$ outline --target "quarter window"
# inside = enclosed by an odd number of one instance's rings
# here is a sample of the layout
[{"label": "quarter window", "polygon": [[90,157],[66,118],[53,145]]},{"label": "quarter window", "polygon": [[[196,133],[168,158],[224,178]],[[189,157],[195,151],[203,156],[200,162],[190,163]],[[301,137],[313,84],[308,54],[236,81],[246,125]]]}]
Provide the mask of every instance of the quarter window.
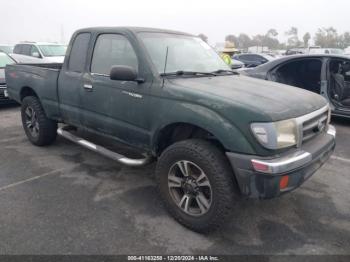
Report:
[{"label": "quarter window", "polygon": [[128,66],[132,67],[137,70],[138,68],[138,62],[136,54],[133,48],[127,38],[121,35],[113,34],[104,34],[99,36],[96,42],[91,65],[91,72],[100,74],[109,75],[112,67],[118,65]]}]

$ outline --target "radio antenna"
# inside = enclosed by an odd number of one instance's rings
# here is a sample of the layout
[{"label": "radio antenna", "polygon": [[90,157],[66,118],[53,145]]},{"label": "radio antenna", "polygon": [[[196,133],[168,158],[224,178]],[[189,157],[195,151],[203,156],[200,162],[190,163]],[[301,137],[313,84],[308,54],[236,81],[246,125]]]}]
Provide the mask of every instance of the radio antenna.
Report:
[{"label": "radio antenna", "polygon": [[169,46],[167,46],[166,51],[165,62],[164,69],[164,73],[165,75],[166,71],[168,56]]}]

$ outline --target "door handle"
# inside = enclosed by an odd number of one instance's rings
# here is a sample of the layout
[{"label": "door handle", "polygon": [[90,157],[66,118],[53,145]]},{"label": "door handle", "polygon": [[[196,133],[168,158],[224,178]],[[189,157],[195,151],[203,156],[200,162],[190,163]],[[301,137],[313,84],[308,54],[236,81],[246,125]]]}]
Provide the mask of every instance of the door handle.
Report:
[{"label": "door handle", "polygon": [[83,88],[84,86],[84,89],[88,89],[89,90],[93,89],[93,86],[90,84],[84,84]]}]

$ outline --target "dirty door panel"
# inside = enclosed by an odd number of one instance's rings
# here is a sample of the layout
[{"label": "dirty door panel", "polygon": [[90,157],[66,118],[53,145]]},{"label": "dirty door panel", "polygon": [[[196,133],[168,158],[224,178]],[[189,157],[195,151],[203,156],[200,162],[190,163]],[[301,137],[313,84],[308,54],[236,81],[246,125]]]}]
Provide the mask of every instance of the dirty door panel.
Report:
[{"label": "dirty door panel", "polygon": [[58,94],[60,105],[61,116],[66,123],[76,125],[81,125],[81,100],[80,93],[83,86],[82,78],[84,73],[86,63],[86,59],[90,41],[91,35],[90,33],[81,33],[76,36],[71,50],[71,54],[68,61],[62,69],[59,77],[58,86]]},{"label": "dirty door panel", "polygon": [[114,136],[123,141],[142,147],[148,146],[149,138],[148,95],[150,83],[146,82],[141,84],[133,81],[123,81],[111,80],[109,76],[111,67],[115,65],[126,65],[138,69],[138,59],[131,45],[126,37],[118,34],[101,34],[97,39],[93,53],[91,64],[91,73],[84,75],[84,84],[89,88],[84,88],[81,93],[83,109],[84,126],[91,128],[103,133]]}]

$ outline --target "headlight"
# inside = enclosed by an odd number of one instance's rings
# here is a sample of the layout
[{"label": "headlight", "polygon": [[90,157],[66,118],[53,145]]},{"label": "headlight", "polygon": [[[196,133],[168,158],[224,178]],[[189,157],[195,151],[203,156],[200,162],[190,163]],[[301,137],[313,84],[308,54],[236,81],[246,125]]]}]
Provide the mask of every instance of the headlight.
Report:
[{"label": "headlight", "polygon": [[297,138],[298,134],[296,121],[293,119],[285,120],[276,122],[268,123],[255,123],[251,124],[251,128],[253,133],[257,139],[265,148],[272,149],[279,149],[289,147],[297,144]]}]

